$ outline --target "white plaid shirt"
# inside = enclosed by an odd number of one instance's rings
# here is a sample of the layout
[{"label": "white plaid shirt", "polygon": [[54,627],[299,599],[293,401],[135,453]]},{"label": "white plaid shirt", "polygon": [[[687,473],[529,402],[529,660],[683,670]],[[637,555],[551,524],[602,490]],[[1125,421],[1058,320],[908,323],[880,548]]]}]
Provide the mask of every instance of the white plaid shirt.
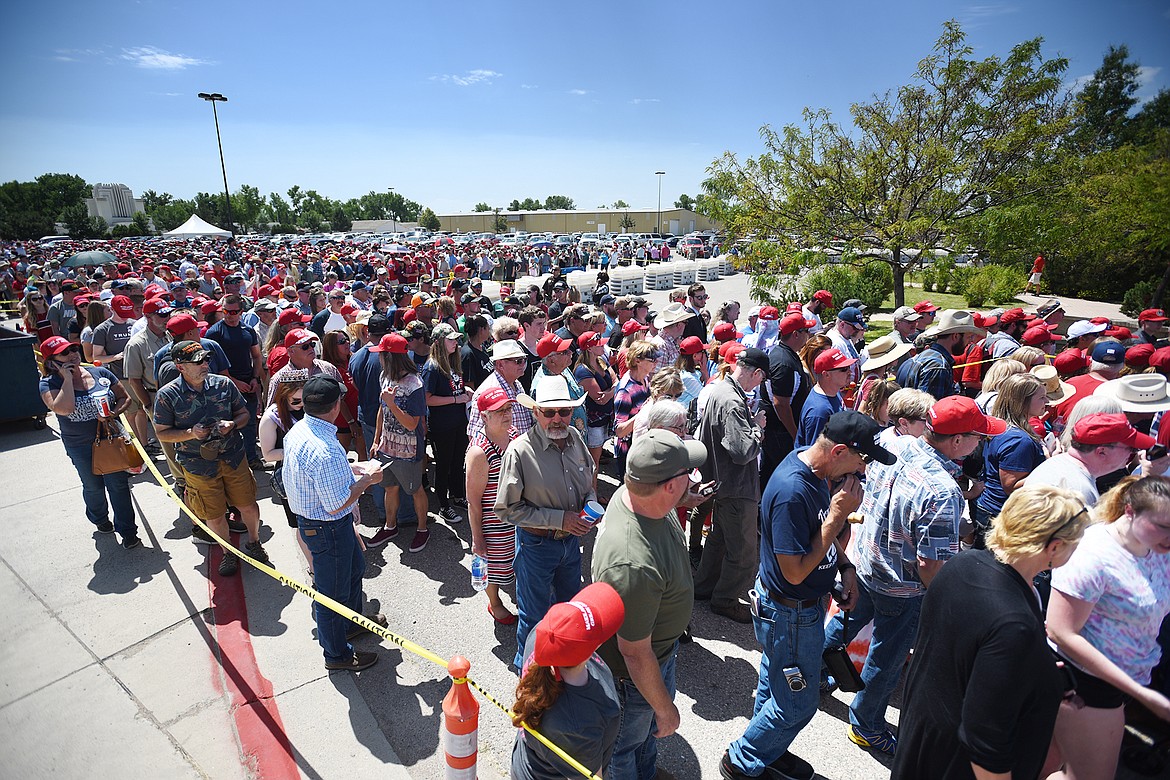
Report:
[{"label": "white plaid shirt", "polygon": [[337,428],[331,423],[307,414],[303,419],[295,424],[284,437],[283,481],[287,494],[290,507],[295,514],[308,518],[323,521],[338,520],[345,515],[334,514],[349,500],[351,486],[357,479],[352,472],[344,450],[337,439]]},{"label": "white plaid shirt", "polygon": [[[502,388],[511,399],[515,401],[518,395],[523,389],[519,382],[509,384],[498,371],[494,371],[491,375],[486,378],[475,392],[469,407],[469,420],[467,432],[470,441],[474,442],[478,436],[484,432],[485,424],[482,416],[478,409],[478,397],[491,388],[498,387]],[[525,433],[535,424],[531,411],[519,403],[515,403],[512,410],[513,414],[513,423],[518,435]]]}]

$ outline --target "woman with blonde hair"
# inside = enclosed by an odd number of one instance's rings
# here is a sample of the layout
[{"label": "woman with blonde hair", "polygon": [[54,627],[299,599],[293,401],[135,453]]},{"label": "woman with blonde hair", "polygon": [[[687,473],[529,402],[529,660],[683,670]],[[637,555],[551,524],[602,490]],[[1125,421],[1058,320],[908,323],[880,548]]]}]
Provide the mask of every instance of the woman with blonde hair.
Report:
[{"label": "woman with blonde hair", "polygon": [[1077,700],[1062,703],[1056,723],[1055,744],[1064,769],[1048,777],[1082,780],[1110,780],[1114,777],[1125,724],[1124,704],[1133,698],[1164,721],[1170,721],[1170,699],[1150,686],[1151,672],[1161,659],[1158,634],[1170,608],[1170,480],[1164,477],[1126,478],[1097,502],[1096,515],[1103,523],[1089,528],[1067,566],[1054,573],[1047,623],[1049,637],[1076,679]]},{"label": "woman with blonde hair", "polygon": [[1068,680],[1048,645],[1038,595],[1031,582],[1041,573],[1066,564],[1091,520],[1087,510],[1073,492],[1050,486],[1023,487],[1008,497],[987,536],[985,550],[966,550],[946,563],[932,581],[922,605],[914,656],[908,675],[891,780],[1041,777],[1060,703],[1069,690]]},{"label": "woman with blonde hair", "polygon": [[1036,366],[1048,364],[1048,356],[1044,351],[1034,346],[1025,345],[1020,347],[1007,358],[1021,363],[1027,371]]},{"label": "woman with blonde hair", "polygon": [[82,326],[78,336],[83,352],[84,359],[88,363],[93,363],[93,331],[109,317],[109,310],[104,302],[96,299],[86,304],[84,309],[77,309],[77,324]]},{"label": "woman with blonde hair", "polygon": [[1009,376],[1000,387],[998,396],[992,406],[992,414],[1008,422],[1008,429],[1001,435],[991,438],[984,448],[984,478],[985,488],[976,501],[976,546],[982,546],[983,536],[990,527],[992,518],[1000,511],[1004,503],[1036,466],[1043,462],[1046,456],[1042,443],[1030,424],[1031,417],[1043,414],[1047,403],[1046,387],[1036,376],[1025,373]]},{"label": "woman with blonde hair", "polygon": [[434,491],[440,503],[440,517],[452,523],[461,521],[460,511],[466,512],[464,459],[468,449],[467,429],[468,423],[468,404],[472,395],[466,387],[462,376],[461,355],[461,334],[444,321],[433,329],[434,342],[422,374],[428,413],[428,434],[434,455],[436,472]]},{"label": "woman with blonde hair", "polygon": [[36,335],[42,342],[53,335],[52,328],[47,319],[49,304],[44,293],[40,290],[33,286],[28,286],[19,305],[19,309],[25,331],[31,335]]},{"label": "woman with blonde hair", "polygon": [[894,393],[902,389],[894,379],[886,377],[872,382],[868,386],[865,395],[860,404],[858,411],[870,417],[883,427],[888,427],[891,423],[891,417],[889,411],[889,402]]},{"label": "woman with blonde hair", "polygon": [[981,392],[975,399],[977,405],[985,414],[990,413],[991,406],[998,394],[999,388],[1009,376],[1028,372],[1023,363],[1009,358],[1005,358],[996,361],[991,365],[983,379]]},{"label": "woman with blonde hair", "polygon": [[511,720],[518,730],[512,752],[511,777],[520,780],[580,776],[570,766],[521,727],[525,724],[535,729],[591,771],[600,774],[609,764],[619,732],[621,707],[613,676],[607,665],[595,654],[598,647],[617,632],[626,616],[621,596],[608,583],[598,582],[585,587],[567,603],[554,604],[543,619],[533,628],[521,653],[523,663]]}]

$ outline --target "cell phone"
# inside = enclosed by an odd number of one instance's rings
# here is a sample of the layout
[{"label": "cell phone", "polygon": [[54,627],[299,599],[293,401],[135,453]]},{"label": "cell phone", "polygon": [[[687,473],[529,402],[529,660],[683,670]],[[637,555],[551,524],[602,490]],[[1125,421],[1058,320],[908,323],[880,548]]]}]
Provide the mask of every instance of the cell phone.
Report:
[{"label": "cell phone", "polygon": [[721,485],[721,481],[716,481],[705,486],[701,486],[697,492],[699,496],[708,497],[715,494],[720,489]]},{"label": "cell phone", "polygon": [[1149,461],[1155,461],[1167,455],[1167,445],[1157,444],[1146,451],[1146,456]]}]

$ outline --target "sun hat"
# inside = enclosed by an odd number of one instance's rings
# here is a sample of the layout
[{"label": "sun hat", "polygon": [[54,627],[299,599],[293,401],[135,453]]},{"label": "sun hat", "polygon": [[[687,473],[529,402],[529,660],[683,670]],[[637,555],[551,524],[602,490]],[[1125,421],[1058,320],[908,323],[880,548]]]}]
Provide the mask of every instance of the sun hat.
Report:
[{"label": "sun hat", "polygon": [[694,314],[682,304],[677,302],[673,302],[664,307],[663,311],[654,319],[654,327],[661,329],[680,322],[684,322]]},{"label": "sun hat", "polygon": [[553,605],[533,630],[534,636],[532,660],[540,666],[567,667],[578,666],[591,658],[599,646],[616,634],[625,619],[625,608],[620,596],[612,586],[604,582],[597,582],[585,587],[569,601]]},{"label": "sun hat", "polygon": [[1044,383],[1049,404],[1058,404],[1070,398],[1076,394],[1076,388],[1060,379],[1058,369],[1051,365],[1038,365],[1030,368],[1030,373]]},{"label": "sun hat", "polygon": [[1120,402],[1124,412],[1134,412],[1138,413],[1153,412],[1170,409],[1170,394],[1166,377],[1155,373],[1142,373],[1129,375],[1105,382],[1096,388],[1093,395],[1112,398]]},{"label": "sun hat", "polygon": [[957,333],[967,333],[980,334],[984,331],[976,325],[970,313],[963,310],[943,310],[933,325],[923,334],[927,337],[932,338]]},{"label": "sun hat", "polygon": [[867,373],[879,370],[893,364],[912,351],[913,345],[902,342],[890,334],[877,339],[867,347],[869,358],[861,365],[861,372]]},{"label": "sun hat", "polygon": [[519,342],[513,339],[507,339],[496,342],[491,349],[491,360],[496,361],[513,358],[527,358],[529,353],[521,346]]},{"label": "sun hat", "polygon": [[566,377],[558,375],[544,377],[533,387],[533,395],[522,393],[518,394],[517,401],[522,405],[530,409],[538,407],[547,408],[568,408],[580,406],[585,400],[584,393],[580,398],[572,399],[569,386]]}]

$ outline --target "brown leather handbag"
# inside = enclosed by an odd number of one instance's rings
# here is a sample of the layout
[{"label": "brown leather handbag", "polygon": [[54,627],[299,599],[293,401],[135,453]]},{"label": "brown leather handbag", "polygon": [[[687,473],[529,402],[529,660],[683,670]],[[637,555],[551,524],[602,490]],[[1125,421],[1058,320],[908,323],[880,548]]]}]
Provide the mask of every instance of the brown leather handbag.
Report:
[{"label": "brown leather handbag", "polygon": [[105,418],[99,418],[97,432],[92,448],[92,470],[95,475],[105,475],[143,466],[143,460],[127,436],[121,433],[118,427]]}]

